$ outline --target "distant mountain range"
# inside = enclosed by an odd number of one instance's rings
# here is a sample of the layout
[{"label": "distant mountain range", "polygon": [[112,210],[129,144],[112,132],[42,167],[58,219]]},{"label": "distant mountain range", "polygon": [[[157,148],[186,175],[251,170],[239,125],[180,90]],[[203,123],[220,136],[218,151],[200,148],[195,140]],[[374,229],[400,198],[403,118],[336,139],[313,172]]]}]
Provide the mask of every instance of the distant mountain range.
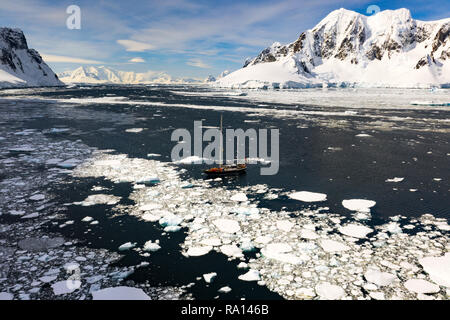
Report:
[{"label": "distant mountain range", "polygon": [[332,12],[313,28],[302,33],[297,40],[286,45],[276,43],[265,49],[257,56],[246,61],[242,68],[214,82],[215,86],[241,88],[298,88],[320,86],[403,87],[450,86],[450,18],[437,21],[420,21],[412,18],[408,9],[382,11],[372,16],[365,16],[349,10],[341,9]]},{"label": "distant mountain range", "polygon": [[155,72],[151,71],[144,73],[138,73],[126,71],[120,71],[104,66],[95,67],[91,66],[82,66],[72,71],[66,71],[59,74],[58,75],[61,81],[68,83],[107,84],[151,84],[155,83],[164,84],[202,83],[203,81],[197,79],[185,78],[173,78],[169,75],[163,72]]},{"label": "distant mountain range", "polygon": [[27,43],[26,39],[22,31],[18,29],[4,28],[0,28],[0,88],[9,87],[21,87],[44,86],[59,86],[63,84],[45,62],[37,51],[33,49],[29,49]]}]

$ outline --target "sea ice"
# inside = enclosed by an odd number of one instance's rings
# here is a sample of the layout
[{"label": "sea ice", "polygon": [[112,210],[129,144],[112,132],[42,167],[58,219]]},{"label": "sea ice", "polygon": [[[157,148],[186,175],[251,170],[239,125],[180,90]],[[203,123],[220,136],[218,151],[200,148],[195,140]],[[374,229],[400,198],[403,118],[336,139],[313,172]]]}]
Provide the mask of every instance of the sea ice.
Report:
[{"label": "sea ice", "polygon": [[345,292],[343,288],[339,286],[330,284],[331,283],[321,283],[317,285],[316,284],[315,290],[317,294],[321,299],[330,300],[337,300],[343,298],[345,294]]},{"label": "sea ice", "polygon": [[45,195],[41,194],[38,194],[31,196],[29,199],[33,201],[40,201],[45,199]]},{"label": "sea ice", "polygon": [[213,223],[221,232],[228,233],[234,233],[240,231],[240,227],[238,222],[234,220],[228,219],[216,219],[218,220],[214,220]]},{"label": "sea ice", "polygon": [[370,233],[374,231],[372,229],[362,225],[356,224],[347,224],[347,225],[339,227],[339,231],[343,234],[351,237],[358,238],[364,238]]},{"label": "sea ice", "polygon": [[152,300],[142,289],[130,287],[122,286],[118,286],[120,287],[115,287],[107,288],[92,292],[93,300]]},{"label": "sea ice", "polygon": [[242,275],[241,275],[237,278],[244,281],[259,281],[260,279],[260,275],[258,271],[256,270],[251,269],[246,273]]},{"label": "sea ice", "polygon": [[401,177],[393,177],[395,178],[386,179],[385,182],[396,183],[401,182],[405,179],[403,177],[399,178]]},{"label": "sea ice", "polygon": [[344,244],[344,243],[329,239],[323,239],[319,241],[320,245],[325,252],[329,252],[329,253],[345,251],[349,250],[351,248]]},{"label": "sea ice", "polygon": [[304,202],[319,202],[326,201],[327,197],[327,195],[326,194],[310,192],[306,191],[299,191],[301,192],[297,192],[289,194],[289,198],[297,200]]},{"label": "sea ice", "polygon": [[64,280],[55,283],[51,286],[55,295],[60,295],[67,294],[71,293],[80,288],[81,284],[82,283],[78,280]]},{"label": "sea ice", "polygon": [[232,289],[230,287],[226,286],[221,288],[218,290],[218,292],[223,293],[228,293],[232,291]]},{"label": "sea ice", "polygon": [[390,273],[378,271],[379,270],[368,270],[364,275],[367,281],[368,281],[377,285],[378,286],[386,286],[391,284],[394,280],[398,279],[396,275]]},{"label": "sea ice", "polygon": [[234,194],[230,199],[230,200],[240,202],[244,202],[248,200],[248,199],[245,193],[236,193],[238,194]]},{"label": "sea ice", "polygon": [[440,285],[445,287],[450,288],[450,254],[448,251],[444,256],[436,257],[426,257],[419,260],[419,262],[423,267],[425,272],[429,274],[431,280]]},{"label": "sea ice", "polygon": [[186,254],[189,256],[200,256],[205,255],[211,251],[212,250],[212,246],[201,246],[197,247],[192,247],[187,250]]},{"label": "sea ice", "polygon": [[406,288],[410,291],[417,293],[423,293],[421,294],[432,293],[436,293],[440,291],[440,287],[428,281],[421,279],[408,279],[404,284],[405,288]]},{"label": "sea ice", "polygon": [[13,300],[14,297],[13,294],[5,292],[0,292],[0,301],[11,300]]},{"label": "sea ice", "polygon": [[136,243],[126,242],[128,243],[125,243],[120,246],[119,246],[118,250],[121,251],[126,251],[131,249],[135,247],[136,245]]},{"label": "sea ice", "polygon": [[287,232],[291,232],[290,231],[294,225],[295,224],[287,220],[279,220],[281,221],[277,221],[276,225],[279,230]]},{"label": "sea ice", "polygon": [[146,251],[154,252],[160,250],[161,248],[158,244],[151,241],[147,241],[144,245],[143,249]]},{"label": "sea ice", "polygon": [[212,272],[211,273],[203,274],[203,277],[206,283],[210,283],[216,278],[217,274],[218,273]]},{"label": "sea ice", "polygon": [[238,258],[243,257],[243,255],[242,250],[235,245],[233,244],[229,245],[223,245],[220,247],[220,251],[226,255],[230,257]]},{"label": "sea ice", "polygon": [[370,208],[372,208],[377,203],[374,201],[362,199],[352,199],[350,200],[344,200],[342,201],[342,205],[349,210],[353,211],[364,212],[370,212]]}]

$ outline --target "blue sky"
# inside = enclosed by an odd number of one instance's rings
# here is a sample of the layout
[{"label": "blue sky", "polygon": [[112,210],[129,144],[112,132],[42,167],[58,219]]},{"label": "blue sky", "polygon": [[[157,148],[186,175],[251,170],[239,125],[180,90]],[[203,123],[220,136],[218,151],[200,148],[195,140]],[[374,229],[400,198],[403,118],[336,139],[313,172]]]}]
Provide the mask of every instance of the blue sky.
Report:
[{"label": "blue sky", "polygon": [[[175,77],[205,78],[209,74],[216,75],[226,69],[233,70],[240,68],[247,57],[255,56],[264,48],[276,41],[286,43],[294,41],[301,32],[314,26],[331,11],[342,7],[366,14],[369,6],[376,5],[382,10],[406,7],[411,11],[413,18],[424,20],[434,20],[450,17],[450,1],[439,0],[417,1],[375,1],[347,0],[343,1],[327,0],[318,1],[290,0],[273,1],[261,0],[197,0],[160,0],[156,1],[120,0],[71,0],[67,1],[41,0],[2,0],[0,8],[0,19],[3,26],[22,28],[25,33],[30,47],[37,49],[53,69],[57,72],[73,69],[81,65],[105,65],[120,70],[141,72],[154,71],[163,71]],[[66,8],[73,3],[81,8],[81,30],[69,30],[66,26]]]}]

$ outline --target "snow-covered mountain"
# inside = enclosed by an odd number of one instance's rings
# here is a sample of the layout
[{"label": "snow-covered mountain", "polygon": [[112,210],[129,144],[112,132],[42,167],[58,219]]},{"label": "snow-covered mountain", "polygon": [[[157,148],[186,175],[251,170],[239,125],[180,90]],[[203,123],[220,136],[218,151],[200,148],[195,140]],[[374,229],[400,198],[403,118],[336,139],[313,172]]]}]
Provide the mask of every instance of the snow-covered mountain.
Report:
[{"label": "snow-covered mountain", "polygon": [[413,19],[408,9],[386,10],[370,17],[343,8],[332,12],[313,28],[302,33],[296,41],[286,45],[275,43],[261,52],[257,57],[247,60],[242,68],[218,80],[213,84],[221,87],[252,88],[297,88],[326,85],[330,86],[395,87],[424,87],[440,85],[450,87],[450,18],[437,21],[421,21]]},{"label": "snow-covered mountain", "polygon": [[157,72],[151,71],[144,73],[138,73],[127,71],[120,71],[104,66],[95,67],[91,66],[87,67],[82,66],[72,71],[66,71],[59,74],[61,81],[68,83],[78,83],[99,84],[103,83],[118,84],[147,84],[158,83],[163,84],[186,83],[191,83],[202,82],[195,79],[185,79],[173,78],[169,75],[163,72]]},{"label": "snow-covered mountain", "polygon": [[59,86],[63,84],[42,58],[36,50],[28,48],[26,39],[22,31],[18,29],[4,28],[0,28],[0,88],[9,87],[54,86]]}]

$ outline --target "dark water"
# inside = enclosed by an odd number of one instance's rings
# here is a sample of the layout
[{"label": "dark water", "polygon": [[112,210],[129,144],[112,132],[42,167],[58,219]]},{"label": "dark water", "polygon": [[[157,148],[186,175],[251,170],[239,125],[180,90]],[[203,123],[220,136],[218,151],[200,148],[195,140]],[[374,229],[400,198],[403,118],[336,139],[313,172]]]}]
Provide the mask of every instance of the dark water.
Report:
[{"label": "dark water", "polygon": [[[248,129],[280,128],[280,165],[278,175],[260,176],[260,165],[251,165],[246,175],[217,182],[230,187],[263,184],[286,191],[308,191],[326,193],[328,200],[319,205],[329,207],[331,212],[347,215],[352,214],[340,205],[343,199],[364,198],[377,201],[372,211],[373,223],[381,222],[393,215],[415,217],[428,213],[448,219],[450,215],[449,178],[450,126],[432,120],[450,119],[450,111],[418,110],[391,110],[361,109],[360,113],[377,116],[376,121],[369,117],[324,115],[289,117],[261,114],[256,117],[232,109],[245,107],[258,109],[258,104],[234,97],[190,96],[180,92],[188,90],[206,90],[199,88],[167,87],[95,87],[97,88],[48,89],[26,94],[47,99],[93,98],[117,96],[130,98],[135,104],[92,104],[61,107],[62,103],[31,101],[18,102],[16,107],[29,117],[16,122],[10,121],[5,125],[41,130],[58,127],[70,128],[70,132],[51,135],[51,139],[81,140],[84,144],[101,149],[113,149],[130,157],[147,158],[148,153],[161,154],[160,161],[170,161],[170,154],[174,144],[169,138],[175,128],[186,128],[193,131],[193,121],[203,119],[203,126],[217,126],[223,114],[225,127]],[[149,240],[160,239],[162,249],[145,259],[132,251],[126,254],[120,264],[135,265],[149,260],[150,266],[139,270],[129,278],[136,281],[147,281],[152,285],[184,285],[195,282],[190,291],[196,298],[222,298],[273,299],[279,296],[256,284],[237,280],[237,276],[242,272],[236,268],[237,262],[229,262],[222,254],[212,253],[202,257],[187,258],[180,254],[180,246],[185,236],[183,231],[162,236],[159,225],[141,221],[132,216],[115,214],[106,206],[81,207],[71,205],[67,219],[76,220],[74,224],[58,231],[68,236],[84,240],[86,245],[114,250],[126,241],[137,242],[139,247]],[[132,190],[131,184],[116,184],[100,179],[68,179],[68,183],[55,186],[54,190],[62,203],[81,201],[89,195],[92,186],[101,185],[110,188],[109,193],[123,197],[121,204],[129,204],[128,196]],[[260,200],[260,205],[275,210],[297,210],[313,206],[282,196],[275,200]],[[138,106],[143,102],[229,107],[231,111],[222,111],[149,105]],[[264,108],[284,110],[331,111],[322,107],[302,105],[297,106],[265,104]],[[178,167],[187,169],[184,177],[202,178],[202,165],[184,165]],[[207,272],[216,272],[222,276],[210,285],[194,279]],[[90,216],[101,222],[95,226],[79,223],[79,217]],[[406,118],[404,123],[397,121],[395,130],[379,123],[389,124],[389,119],[394,116]],[[217,289],[227,285],[234,289],[228,294],[218,294]],[[405,177],[402,183],[385,183],[386,178]],[[126,128],[148,128],[141,133],[125,133]],[[370,133],[370,138],[355,137],[362,132]],[[333,108],[332,111],[345,111],[345,108]],[[429,124],[422,122],[424,118],[431,119]],[[335,125],[343,120],[346,125]],[[250,119],[261,122],[243,122]],[[442,178],[439,183],[432,178]]]}]

